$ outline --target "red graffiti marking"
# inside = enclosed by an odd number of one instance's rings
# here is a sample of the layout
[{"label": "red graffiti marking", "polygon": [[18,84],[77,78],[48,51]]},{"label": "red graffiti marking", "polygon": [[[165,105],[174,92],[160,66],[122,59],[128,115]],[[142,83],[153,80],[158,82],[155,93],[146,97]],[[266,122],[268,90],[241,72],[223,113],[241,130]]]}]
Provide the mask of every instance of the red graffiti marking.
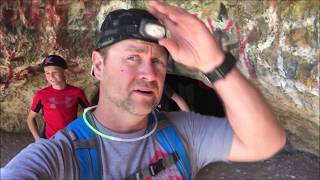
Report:
[{"label": "red graffiti marking", "polygon": [[271,9],[272,12],[274,12],[278,5],[278,4],[277,0],[268,0],[268,4],[270,9]]},{"label": "red graffiti marking", "polygon": [[252,66],[249,61],[247,53],[245,51],[246,46],[251,40],[253,36],[256,32],[257,31],[255,27],[249,32],[249,35],[244,38],[240,43],[239,54],[242,55],[244,62],[248,70],[249,74],[249,75],[251,78],[256,79],[256,76],[254,68]]},{"label": "red graffiti marking", "polygon": [[233,23],[230,19],[228,19],[225,26],[224,31],[225,32],[229,32],[231,30]]},{"label": "red graffiti marking", "polygon": [[[7,77],[0,77],[1,80],[4,84],[4,89],[7,89],[12,82],[25,80],[29,77],[41,73],[40,65],[28,66],[16,72],[14,72],[13,68],[9,65],[7,66],[8,70],[6,76]],[[68,65],[68,71],[69,71],[75,74],[83,74],[86,72],[85,70],[80,68],[78,63],[76,62],[69,62]]]},{"label": "red graffiti marking", "polygon": [[12,1],[11,6],[7,4],[9,3],[4,3],[0,5],[0,18],[1,22],[3,20],[7,22],[7,24],[13,27],[17,27],[19,24],[23,24],[29,28],[37,28],[41,25],[43,26],[47,26],[51,27],[56,25],[60,23],[60,17],[57,12],[56,9],[55,4],[54,6],[55,1],[48,1],[45,3],[40,2],[40,0],[31,0],[30,5],[31,6],[24,6],[22,2],[23,1]]},{"label": "red graffiti marking", "polygon": [[69,62],[68,65],[68,71],[69,71],[76,74],[81,74],[87,72],[85,70],[80,68],[78,63],[76,62]]},{"label": "red graffiti marking", "polygon": [[[21,27],[35,29],[44,27],[56,27],[68,22],[68,6],[72,3],[68,0],[51,0],[47,1],[37,0],[24,1],[20,0],[16,1],[6,0],[1,0],[0,7],[0,20],[7,28],[0,28],[0,52],[3,56],[0,60],[0,64],[6,69],[7,73],[0,76],[0,83],[2,87],[7,88],[13,83],[17,81],[23,81],[40,72],[40,69],[38,65],[30,65],[17,68],[11,63],[17,63],[20,59],[19,46],[12,48],[10,43],[7,43],[8,39],[7,35],[12,29],[17,31],[20,36],[21,34]],[[86,71],[80,68],[79,64],[76,62],[70,62],[68,71],[77,74],[85,73]],[[93,22],[95,18],[94,14],[89,11],[85,15],[89,22]],[[57,37],[53,37],[56,41],[53,47],[54,49],[58,50],[62,48],[57,41]],[[42,51],[42,43],[34,49],[37,50]],[[52,29],[58,34],[61,29],[57,28]],[[34,37],[34,42],[38,42],[37,37]],[[86,0],[87,5],[92,1]]]},{"label": "red graffiti marking", "polygon": [[0,21],[2,22],[4,19],[4,11],[6,4],[4,3],[0,5]]},{"label": "red graffiti marking", "polygon": [[6,59],[9,61],[10,61],[16,58],[15,52],[10,49],[6,47],[3,47],[3,51]]},{"label": "red graffiti marking", "polygon": [[15,77],[14,79],[19,81],[22,80],[26,79],[29,74],[31,74],[31,75],[35,74],[36,69],[34,68],[36,67],[29,66],[20,71],[16,73],[14,77]]},{"label": "red graffiti marking", "polygon": [[47,25],[51,27],[55,26],[55,25],[59,24],[60,20],[60,17],[56,12],[55,6],[54,6],[50,4],[46,4],[45,11],[45,16],[47,20]]},{"label": "red graffiti marking", "polygon": [[41,20],[40,17],[39,9],[40,5],[38,0],[32,0],[31,3],[31,7],[30,14],[31,20],[29,22],[29,26],[34,27],[38,27],[40,20]]},{"label": "red graffiti marking", "polygon": [[[248,71],[250,78],[254,79],[258,78],[256,76],[255,70],[251,64],[250,64],[248,56],[245,50],[247,46],[252,39],[254,35],[255,35],[257,31],[256,27],[252,28],[247,36],[246,36],[242,38],[240,32],[241,30],[237,22],[231,21],[233,20],[228,19],[225,24],[225,27],[221,30],[218,31],[221,31],[226,37],[227,35],[227,33],[231,31],[232,28],[234,28],[236,33],[237,42],[239,50],[239,56],[243,58],[244,63]],[[213,24],[213,20],[209,17],[208,16],[207,20],[209,27],[209,29],[214,35],[218,30]],[[222,35],[218,35],[221,36],[218,38],[223,38],[223,36]]]},{"label": "red graffiti marking", "polygon": [[8,70],[7,77],[5,83],[5,88],[4,86],[5,89],[8,88],[9,85],[11,80],[13,77],[13,71],[11,67],[12,66],[8,66]]},{"label": "red graffiti marking", "polygon": [[22,23],[22,24],[27,25],[27,21],[26,17],[24,13],[24,9],[23,6],[22,6],[20,1],[18,1],[18,13],[17,17],[19,17],[19,18]]},{"label": "red graffiti marking", "polygon": [[18,81],[25,80],[31,75],[35,75],[38,71],[39,73],[39,69],[38,65],[34,66],[29,66],[23,69],[18,71],[19,72],[14,72],[12,67],[9,64],[8,66],[8,70],[4,83],[5,84],[4,89],[7,89],[9,86],[13,81]]}]

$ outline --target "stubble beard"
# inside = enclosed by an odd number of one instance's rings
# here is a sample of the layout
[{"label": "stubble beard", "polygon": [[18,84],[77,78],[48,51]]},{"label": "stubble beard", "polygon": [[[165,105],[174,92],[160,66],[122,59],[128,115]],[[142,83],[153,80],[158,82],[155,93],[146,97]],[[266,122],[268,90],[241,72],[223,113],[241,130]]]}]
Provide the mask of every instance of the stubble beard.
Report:
[{"label": "stubble beard", "polygon": [[138,116],[145,116],[155,109],[157,106],[159,102],[154,97],[153,100],[148,104],[144,106],[146,106],[150,107],[148,111],[144,112],[140,112],[138,111],[136,103],[131,99],[130,100],[130,95],[124,99],[118,99],[109,95],[110,94],[106,93],[106,99],[112,103],[113,104],[120,109],[121,109],[133,115]]}]

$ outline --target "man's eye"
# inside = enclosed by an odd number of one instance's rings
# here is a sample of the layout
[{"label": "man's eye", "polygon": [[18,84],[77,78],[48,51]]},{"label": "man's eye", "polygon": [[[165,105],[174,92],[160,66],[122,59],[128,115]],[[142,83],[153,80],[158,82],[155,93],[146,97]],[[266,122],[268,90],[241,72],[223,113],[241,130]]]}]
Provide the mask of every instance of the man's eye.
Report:
[{"label": "man's eye", "polygon": [[137,56],[129,56],[128,55],[127,60],[134,61],[140,60],[139,59],[139,57]]},{"label": "man's eye", "polygon": [[155,59],[152,59],[152,63],[157,64],[163,64],[163,61],[157,58],[153,58]]}]

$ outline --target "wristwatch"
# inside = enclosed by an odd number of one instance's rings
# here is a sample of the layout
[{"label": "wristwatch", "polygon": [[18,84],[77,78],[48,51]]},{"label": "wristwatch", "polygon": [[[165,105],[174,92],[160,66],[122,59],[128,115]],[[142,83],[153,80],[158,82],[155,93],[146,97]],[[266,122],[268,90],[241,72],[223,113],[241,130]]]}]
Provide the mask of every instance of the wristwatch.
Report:
[{"label": "wristwatch", "polygon": [[213,71],[206,73],[205,74],[205,75],[209,81],[213,84],[216,81],[220,79],[223,79],[231,70],[235,65],[237,60],[234,57],[230,52],[229,52],[225,54],[225,57],[222,64],[214,69]]}]

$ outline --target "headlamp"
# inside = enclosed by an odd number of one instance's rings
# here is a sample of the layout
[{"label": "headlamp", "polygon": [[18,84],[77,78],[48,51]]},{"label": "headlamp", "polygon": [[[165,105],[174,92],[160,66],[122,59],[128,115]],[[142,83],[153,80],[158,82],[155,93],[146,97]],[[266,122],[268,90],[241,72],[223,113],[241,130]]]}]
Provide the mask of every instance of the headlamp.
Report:
[{"label": "headlamp", "polygon": [[101,27],[99,40],[97,43],[96,49],[100,49],[104,47],[109,46],[117,42],[128,39],[138,39],[150,42],[157,43],[159,39],[166,37],[166,28],[151,14],[145,10],[139,9],[132,9],[126,10],[120,9],[109,13],[105,19]]},{"label": "headlamp", "polygon": [[139,33],[144,37],[149,39],[158,40],[164,38],[166,35],[166,30],[164,26],[160,24],[156,21],[154,21],[147,19],[142,19],[140,25],[139,29]]}]

